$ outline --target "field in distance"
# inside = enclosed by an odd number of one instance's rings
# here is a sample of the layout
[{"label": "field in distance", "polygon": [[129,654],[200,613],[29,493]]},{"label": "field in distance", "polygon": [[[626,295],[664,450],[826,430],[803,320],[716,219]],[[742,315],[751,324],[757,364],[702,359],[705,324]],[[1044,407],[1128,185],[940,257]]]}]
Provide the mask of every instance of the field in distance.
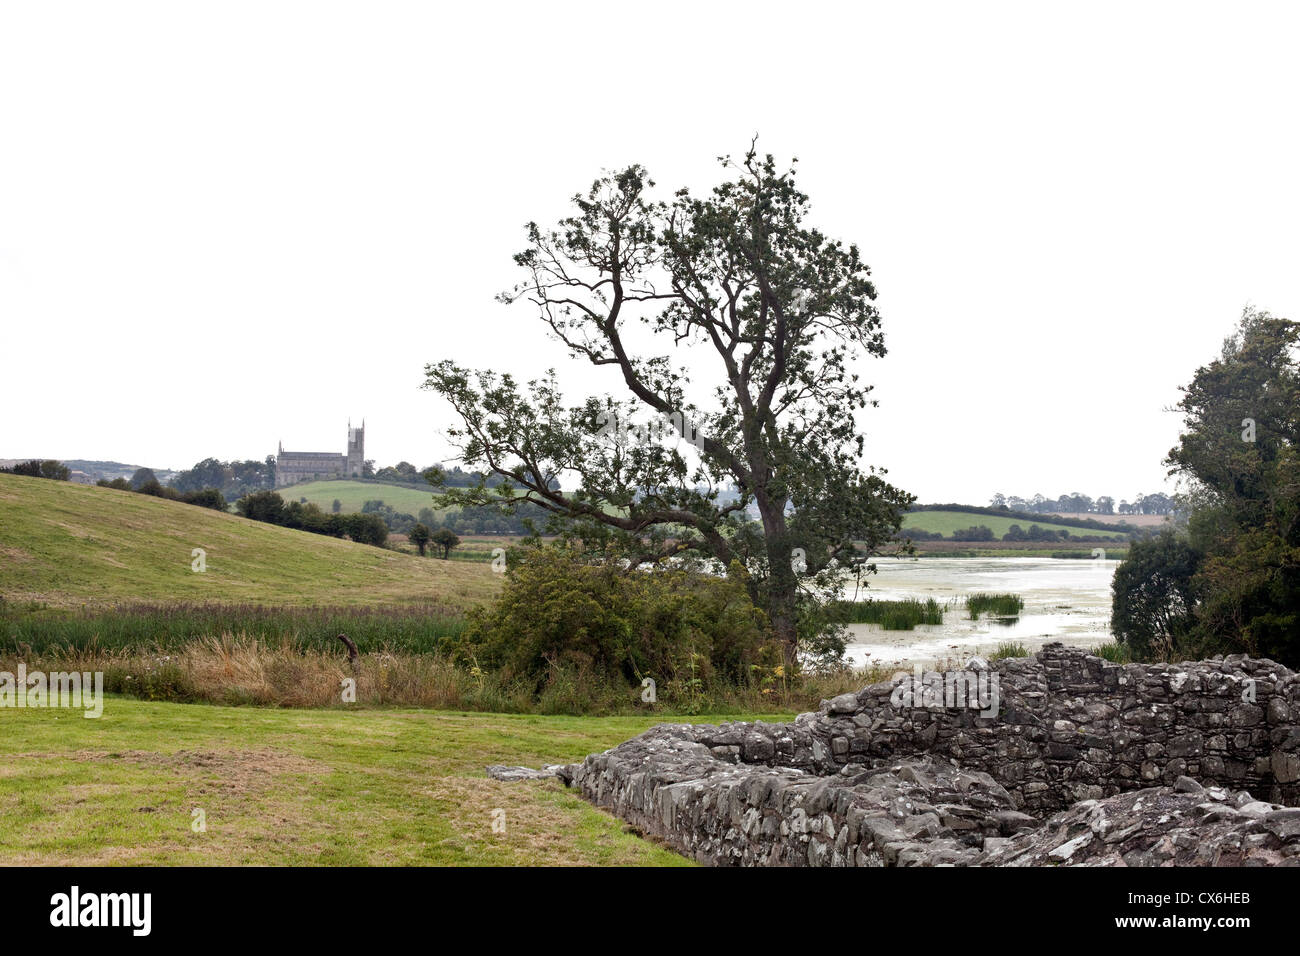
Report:
[{"label": "field in distance", "polygon": [[[440,561],[253,521],[204,508],[120,490],[0,474],[0,597],[9,603],[36,602],[55,607],[103,606],[132,603],[216,602],[284,606],[352,606],[434,604],[462,610],[489,600],[500,584],[486,563]],[[206,571],[192,570],[192,549],[204,549]]]},{"label": "field in distance", "polygon": [[1043,520],[1033,520],[1026,518],[1010,518],[974,512],[950,511],[910,511],[904,518],[903,530],[918,529],[947,536],[956,531],[982,525],[990,528],[999,539],[1015,524],[1027,531],[1031,524],[1037,524],[1040,528],[1057,531],[1064,530],[1069,532],[1071,536],[1096,535],[1123,540],[1126,536],[1120,532],[1110,532],[1093,529],[1073,527],[1052,523],[1049,516],[1042,516]]},{"label": "field in distance", "polygon": [[330,514],[334,500],[339,500],[341,513],[359,513],[367,500],[381,500],[396,511],[416,516],[422,508],[430,508],[440,515],[449,509],[434,509],[432,485],[422,489],[407,485],[341,480],[322,480],[287,486],[276,490],[285,501],[298,501],[303,498]]}]

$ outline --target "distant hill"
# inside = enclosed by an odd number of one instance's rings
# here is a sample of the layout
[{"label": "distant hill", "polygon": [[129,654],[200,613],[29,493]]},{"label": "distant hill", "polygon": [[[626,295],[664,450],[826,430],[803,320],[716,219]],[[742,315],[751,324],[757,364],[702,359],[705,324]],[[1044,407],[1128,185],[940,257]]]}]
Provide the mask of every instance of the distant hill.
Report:
[{"label": "distant hill", "polygon": [[[69,459],[58,459],[71,470],[84,472],[97,480],[111,480],[118,477],[129,479],[142,466],[113,461]],[[50,456],[29,456],[25,458],[9,459],[0,459],[0,467],[10,467],[14,464],[31,460],[35,458],[46,458]],[[165,483],[178,472],[168,469],[152,468],[161,482]]]},{"label": "distant hill", "polygon": [[[424,558],[243,519],[237,516],[127,491],[0,474],[0,597],[9,602],[35,601],[61,607],[148,602],[212,602],[299,606],[308,605],[355,606],[438,603],[461,609],[476,604],[495,593],[499,578],[483,565]],[[191,569],[191,549],[205,549],[207,570],[199,574]]]}]

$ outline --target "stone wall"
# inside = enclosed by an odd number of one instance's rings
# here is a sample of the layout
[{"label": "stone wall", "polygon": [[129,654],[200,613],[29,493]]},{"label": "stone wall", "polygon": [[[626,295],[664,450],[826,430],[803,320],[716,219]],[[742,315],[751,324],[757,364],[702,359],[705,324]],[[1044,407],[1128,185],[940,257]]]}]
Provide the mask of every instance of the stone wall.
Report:
[{"label": "stone wall", "polygon": [[[1300,804],[1300,676],[1273,662],[1236,656],[1174,665],[1118,665],[1054,643],[1032,658],[972,663],[997,690],[997,712],[901,698],[896,682],[879,684],[824,702],[819,712],[800,715],[792,724],[663,725],[571,769],[572,780],[590,800],[698,859],[715,863],[770,864],[972,863],[1009,850],[1001,842],[1027,839],[1051,812],[1107,801],[1130,808],[1128,824],[1107,832],[1142,836],[1142,810],[1161,803],[1229,807],[1210,814],[1218,828],[1263,827],[1254,843],[1276,856],[1300,859],[1300,829],[1288,814],[1245,793],[1281,804]],[[1163,788],[1158,797],[1123,804],[1115,796],[1144,788]],[[1285,832],[1279,836],[1259,821],[1275,810]],[[1253,816],[1236,819],[1240,807],[1250,805]],[[1195,792],[1209,786],[1211,798]]]}]

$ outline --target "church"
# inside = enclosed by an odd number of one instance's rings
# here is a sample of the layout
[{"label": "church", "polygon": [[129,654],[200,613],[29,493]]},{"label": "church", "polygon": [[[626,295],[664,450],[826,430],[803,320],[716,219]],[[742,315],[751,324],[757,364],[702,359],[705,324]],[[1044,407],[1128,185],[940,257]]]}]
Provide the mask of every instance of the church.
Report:
[{"label": "church", "polygon": [[364,419],[361,427],[352,427],[349,421],[346,453],[285,451],[281,442],[278,447],[275,472],[275,484],[277,488],[301,482],[334,477],[362,477],[364,465]]}]

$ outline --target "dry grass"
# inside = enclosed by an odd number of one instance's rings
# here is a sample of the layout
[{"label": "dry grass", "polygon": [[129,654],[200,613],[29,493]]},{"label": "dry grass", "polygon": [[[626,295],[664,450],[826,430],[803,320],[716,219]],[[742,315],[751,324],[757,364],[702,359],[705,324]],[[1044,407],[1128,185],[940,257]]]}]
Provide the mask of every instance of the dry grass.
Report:
[{"label": "dry grass", "polygon": [[[654,709],[640,702],[640,687],[615,685],[586,673],[557,669],[540,694],[535,685],[459,664],[444,654],[382,651],[360,654],[354,671],[340,647],[337,652],[225,633],[218,637],[198,637],[177,650],[147,652],[136,649],[65,648],[40,654],[0,652],[0,670],[15,671],[20,660],[30,671],[103,671],[106,691],[149,700],[302,708],[409,707],[444,710],[514,713],[622,714],[646,713],[689,714],[704,710],[814,710],[822,700],[888,677],[889,672],[878,669],[822,675],[810,674],[766,686],[715,686],[678,700],[662,687],[659,704]],[[355,700],[344,700],[348,681],[354,681]]]}]

